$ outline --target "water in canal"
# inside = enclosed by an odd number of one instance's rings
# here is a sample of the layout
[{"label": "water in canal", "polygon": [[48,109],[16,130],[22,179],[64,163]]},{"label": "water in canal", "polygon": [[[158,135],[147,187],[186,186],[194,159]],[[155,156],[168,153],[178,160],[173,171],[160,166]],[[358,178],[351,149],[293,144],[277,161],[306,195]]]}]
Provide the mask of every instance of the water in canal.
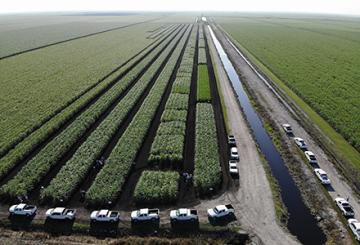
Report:
[{"label": "water in canal", "polygon": [[225,69],[230,79],[236,93],[241,106],[253,132],[261,151],[264,155],[270,166],[273,175],[277,180],[281,189],[281,197],[289,213],[289,218],[287,226],[290,232],[294,235],[304,244],[325,244],[326,238],[321,229],[318,227],[315,219],[303,202],[301,195],[280,155],[266,131],[259,116],[251,104],[249,99],[244,89],[241,81],[235,69],[229,59],[222,46],[214,34],[210,26],[209,27],[210,33]]}]

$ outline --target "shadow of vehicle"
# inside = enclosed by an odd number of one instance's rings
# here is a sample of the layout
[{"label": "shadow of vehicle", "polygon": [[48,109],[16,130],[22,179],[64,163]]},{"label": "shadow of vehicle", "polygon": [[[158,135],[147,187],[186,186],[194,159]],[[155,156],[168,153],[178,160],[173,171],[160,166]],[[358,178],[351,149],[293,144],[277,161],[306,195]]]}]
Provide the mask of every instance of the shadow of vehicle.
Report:
[{"label": "shadow of vehicle", "polygon": [[331,184],[327,185],[324,186],[328,192],[334,192],[335,191]]},{"label": "shadow of vehicle", "polygon": [[46,218],[44,225],[44,230],[49,233],[56,234],[60,234],[69,235],[72,233],[72,229],[75,219],[58,220],[49,218]]},{"label": "shadow of vehicle", "polygon": [[118,233],[118,229],[119,221],[115,222],[103,221],[91,221],[90,224],[90,229],[89,231],[90,235],[101,237],[116,237]]},{"label": "shadow of vehicle", "polygon": [[232,222],[237,220],[237,219],[235,215],[236,214],[231,214],[229,215],[224,217],[218,218],[214,218],[208,217],[208,219],[211,225],[216,226],[225,226]]},{"label": "shadow of vehicle", "polygon": [[29,216],[19,215],[12,214],[8,216],[11,224],[11,228],[15,230],[28,229],[30,225],[36,214],[32,215],[33,216]]},{"label": "shadow of vehicle", "polygon": [[136,234],[143,235],[157,233],[158,229],[159,231],[160,224],[160,220],[154,220],[156,221],[149,220],[151,221],[132,221],[131,223],[131,227],[134,233]]},{"label": "shadow of vehicle", "polygon": [[190,221],[180,221],[172,220],[171,223],[171,229],[176,233],[193,233],[198,231],[199,229],[199,222],[198,220]]}]

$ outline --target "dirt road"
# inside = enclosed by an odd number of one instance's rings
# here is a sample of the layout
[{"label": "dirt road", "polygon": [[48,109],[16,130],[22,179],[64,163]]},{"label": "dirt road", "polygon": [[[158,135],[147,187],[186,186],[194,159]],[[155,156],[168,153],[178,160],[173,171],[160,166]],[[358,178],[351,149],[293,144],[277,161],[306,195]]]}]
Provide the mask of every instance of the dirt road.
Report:
[{"label": "dirt road", "polygon": [[208,38],[210,48],[216,69],[221,85],[221,90],[224,98],[228,116],[228,124],[231,132],[236,138],[241,159],[239,167],[240,179],[239,187],[225,195],[223,199],[229,199],[235,207],[237,211],[237,216],[243,228],[252,232],[265,244],[297,244],[297,240],[277,223],[273,201],[270,186],[255,143],[248,128],[235,95],[210,37]]},{"label": "dirt road", "polygon": [[287,123],[291,124],[294,130],[294,135],[303,138],[308,145],[308,147],[316,156],[319,162],[319,167],[326,171],[332,183],[330,188],[326,188],[332,199],[339,195],[343,197],[350,197],[350,201],[354,208],[356,213],[360,215],[360,204],[358,199],[344,179],[338,172],[326,154],[321,147],[300,123],[296,116],[291,113],[288,106],[284,100],[278,98],[275,94],[254,70],[234,47],[220,34],[221,40],[233,63],[244,79],[248,88],[257,101],[261,106],[276,128],[280,133],[281,141],[285,143],[286,149],[294,162],[297,166],[290,167],[291,171],[297,171],[297,182],[301,181],[300,185],[307,195],[311,196],[312,200],[305,200],[310,204],[310,207],[314,208],[313,203],[308,202],[314,201],[318,201],[318,206],[314,206],[322,210],[316,210],[322,218],[327,219],[338,227],[332,227],[332,232],[340,230],[339,236],[342,237],[342,244],[352,243],[351,242],[343,224],[338,221],[339,217],[330,204],[331,200],[325,196],[321,186],[313,173],[313,168],[306,164],[302,152],[295,146],[293,138],[286,135],[281,128],[282,123]]}]

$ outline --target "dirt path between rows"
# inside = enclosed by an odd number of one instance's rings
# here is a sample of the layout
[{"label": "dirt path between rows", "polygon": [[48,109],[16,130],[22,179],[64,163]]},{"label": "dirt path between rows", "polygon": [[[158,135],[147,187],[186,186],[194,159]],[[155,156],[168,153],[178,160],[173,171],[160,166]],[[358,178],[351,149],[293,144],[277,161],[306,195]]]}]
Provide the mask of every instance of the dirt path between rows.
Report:
[{"label": "dirt path between rows", "polygon": [[[237,141],[240,156],[239,173],[240,171],[239,185],[232,192],[224,194],[224,200],[229,199],[236,209],[237,216],[243,228],[253,233],[265,244],[282,244],[286,245],[298,243],[295,238],[279,225],[276,217],[273,199],[269,183],[257,149],[256,143],[252,137],[235,95],[226,74],[211,38],[209,38],[209,45],[217,74],[220,81],[222,94],[223,94],[228,116],[228,124],[232,134],[234,135]],[[208,37],[209,35],[208,30],[206,29]]]},{"label": "dirt path between rows", "polygon": [[[307,131],[301,124],[301,120],[295,115],[290,112],[289,107],[283,99],[279,99],[249,65],[243,57],[239,53],[222,35],[218,35],[234,65],[243,78],[246,86],[266,113],[275,128],[279,133],[280,138],[282,142],[282,146],[286,148],[287,153],[290,157],[291,164],[297,164],[289,169],[295,176],[295,180],[307,197],[312,198],[304,201],[313,209],[316,208],[315,212],[326,222],[327,220],[326,228],[338,238],[342,239],[337,241],[340,244],[351,244],[351,240],[347,232],[344,224],[340,222],[340,215],[335,211],[330,199],[334,199],[339,195],[345,198],[349,197],[351,203],[354,208],[356,214],[360,214],[360,205],[359,200],[350,187],[339,173],[331,162],[331,158],[326,154],[319,144]],[[330,188],[323,188],[313,173],[313,168],[305,163],[303,154],[295,145],[292,137],[287,136],[280,126],[285,123],[288,123],[292,125],[295,136],[303,138],[306,142],[309,148],[316,156],[319,163],[319,167],[326,171],[332,183]],[[329,193],[331,198],[324,196],[325,190]],[[316,201],[317,204],[311,203]]]}]

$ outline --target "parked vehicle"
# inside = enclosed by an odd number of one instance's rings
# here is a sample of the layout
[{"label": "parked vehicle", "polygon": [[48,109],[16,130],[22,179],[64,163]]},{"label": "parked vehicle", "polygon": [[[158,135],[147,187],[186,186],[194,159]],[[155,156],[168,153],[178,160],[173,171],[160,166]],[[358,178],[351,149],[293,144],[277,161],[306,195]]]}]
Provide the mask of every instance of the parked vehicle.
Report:
[{"label": "parked vehicle", "polygon": [[13,205],[9,208],[9,211],[10,215],[28,216],[28,217],[36,215],[37,207],[32,205],[28,205],[24,203],[19,203],[21,204]]},{"label": "parked vehicle", "polygon": [[307,148],[307,146],[305,142],[302,138],[296,137],[295,136],[294,140],[297,145],[300,149],[306,150]]},{"label": "parked vehicle", "polygon": [[282,124],[282,126],[284,130],[287,134],[292,134],[293,132],[292,128],[290,124]]},{"label": "parked vehicle", "polygon": [[354,219],[348,219],[348,224],[357,241],[360,241],[360,222],[358,220]]},{"label": "parked vehicle", "polygon": [[305,151],[304,153],[310,164],[317,164],[317,160],[314,153],[310,151]]},{"label": "parked vehicle", "polygon": [[153,209],[143,208],[145,209],[135,210],[137,211],[132,211],[131,216],[131,220],[132,222],[149,221],[154,221],[152,222],[159,221],[160,219],[159,213],[159,209]]},{"label": "parked vehicle", "polygon": [[229,163],[229,169],[230,175],[234,176],[238,176],[239,175],[239,171],[237,165],[237,161],[233,160],[230,160]]},{"label": "parked vehicle", "polygon": [[63,207],[55,207],[57,208],[52,208],[47,210],[46,215],[47,218],[61,220],[73,220],[75,219],[76,211],[75,209],[67,209]]},{"label": "parked vehicle", "polygon": [[340,197],[336,198],[335,197],[335,202],[338,207],[343,214],[346,218],[353,218],[355,214],[353,209],[349,202],[345,199]]},{"label": "parked vehicle", "polygon": [[235,146],[236,146],[236,140],[234,136],[233,135],[229,135],[228,138],[228,145],[232,147]]},{"label": "parked vehicle", "polygon": [[323,185],[329,185],[331,183],[329,177],[328,179],[327,173],[323,170],[319,168],[315,168],[314,171],[316,175]]},{"label": "parked vehicle", "polygon": [[238,149],[236,147],[232,147],[230,150],[230,159],[233,160],[239,160],[239,158]]},{"label": "parked vehicle", "polygon": [[120,214],[118,211],[100,210],[98,211],[94,211],[92,212],[90,217],[91,219],[91,221],[104,222],[118,222],[120,218]]},{"label": "parked vehicle", "polygon": [[172,222],[181,221],[189,221],[194,222],[198,221],[198,219],[197,210],[193,209],[181,208],[179,209],[170,211],[170,218]]},{"label": "parked vehicle", "polygon": [[208,217],[211,218],[222,218],[229,217],[235,214],[235,211],[232,205],[230,204],[226,204],[228,205],[219,205],[214,208],[210,209],[208,209]]}]

